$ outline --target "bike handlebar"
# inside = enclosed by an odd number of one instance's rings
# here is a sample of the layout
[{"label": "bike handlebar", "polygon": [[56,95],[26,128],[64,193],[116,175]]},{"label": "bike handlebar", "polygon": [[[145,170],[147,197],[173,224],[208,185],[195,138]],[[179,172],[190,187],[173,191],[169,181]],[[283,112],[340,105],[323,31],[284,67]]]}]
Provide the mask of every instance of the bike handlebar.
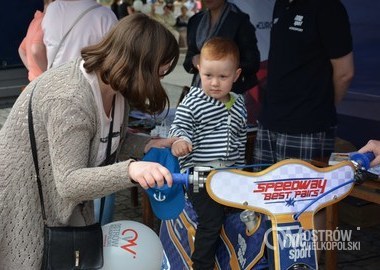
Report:
[{"label": "bike handlebar", "polygon": [[173,183],[178,184],[183,184],[187,186],[189,181],[189,174],[187,173],[172,173],[172,175]]},{"label": "bike handlebar", "polygon": [[[364,153],[352,152],[349,157],[351,161],[356,163],[361,168],[365,168],[363,169],[367,170],[370,168],[370,163],[375,157],[374,153],[372,152],[368,152]],[[198,179],[189,174],[189,170],[187,170],[186,173],[172,173],[172,177],[174,185],[175,184],[182,184],[187,186],[190,184],[198,184]],[[204,181],[206,180],[204,177]]]},{"label": "bike handlebar", "polygon": [[361,167],[367,170],[371,167],[370,166],[371,161],[375,159],[375,156],[373,152],[360,153],[356,152],[350,154],[350,160],[355,162]]}]

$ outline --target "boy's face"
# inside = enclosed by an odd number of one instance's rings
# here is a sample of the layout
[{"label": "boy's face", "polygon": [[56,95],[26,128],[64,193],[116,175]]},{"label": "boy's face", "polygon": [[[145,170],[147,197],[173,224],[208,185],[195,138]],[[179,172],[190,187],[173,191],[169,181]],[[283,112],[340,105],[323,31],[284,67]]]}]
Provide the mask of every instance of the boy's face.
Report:
[{"label": "boy's face", "polygon": [[230,98],[229,97],[229,92],[231,91],[233,83],[237,80],[241,72],[241,68],[237,68],[235,61],[230,57],[226,57],[222,59],[216,60],[209,60],[205,57],[201,55],[200,62],[198,68],[202,84],[203,91],[208,95],[222,102],[228,102]]}]

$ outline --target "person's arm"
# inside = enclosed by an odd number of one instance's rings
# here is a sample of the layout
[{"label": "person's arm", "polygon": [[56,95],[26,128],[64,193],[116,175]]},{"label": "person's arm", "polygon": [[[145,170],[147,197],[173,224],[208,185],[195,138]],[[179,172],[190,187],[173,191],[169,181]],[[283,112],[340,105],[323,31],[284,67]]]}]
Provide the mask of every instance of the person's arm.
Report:
[{"label": "person's arm", "polygon": [[45,121],[52,170],[53,170],[55,186],[60,196],[75,203],[79,203],[83,201],[90,200],[133,186],[133,181],[137,182],[144,188],[157,185],[162,187],[165,177],[168,184],[171,184],[171,177],[169,171],[158,163],[147,162],[143,163],[129,159],[125,161],[121,161],[111,165],[100,167],[92,167],[90,153],[96,149],[90,148],[93,146],[92,142],[96,133],[96,109],[84,102],[78,97],[74,97],[70,99],[51,99],[40,106],[35,115],[42,113]]},{"label": "person's arm", "polygon": [[192,151],[192,139],[194,127],[194,119],[191,108],[185,105],[181,102],[178,107],[176,113],[175,118],[173,122],[169,131],[169,136],[176,140],[172,145],[172,154],[177,157],[185,156]]},{"label": "person's arm", "polygon": [[183,65],[184,69],[189,73],[194,74],[198,73],[197,64],[199,64],[199,56],[200,52],[197,46],[196,41],[196,34],[199,21],[198,16],[200,15],[198,14],[197,14],[190,18],[187,29],[187,43],[188,47]]},{"label": "person's arm", "polygon": [[333,79],[335,99],[335,104],[338,105],[345,95],[349,87],[354,75],[353,53],[352,52],[340,58],[330,60],[333,70]]},{"label": "person's arm", "polygon": [[172,144],[178,139],[174,137],[171,138],[154,138],[148,141],[149,142],[145,145],[144,150],[145,153],[149,151],[152,148],[168,148],[172,147]]},{"label": "person's arm", "polygon": [[243,18],[241,23],[238,29],[237,38],[236,42],[239,48],[240,54],[240,66],[242,69],[242,74],[255,74],[259,70],[260,64],[260,54],[257,46],[256,29],[251,23],[248,15],[241,13]]},{"label": "person's arm", "polygon": [[338,104],[343,98],[346,93],[354,74],[353,52],[352,38],[349,18],[346,10],[341,1],[328,1],[324,0],[323,4],[318,6],[317,19],[317,24],[320,41],[328,56],[333,70],[333,74],[334,98],[335,104]]},{"label": "person's arm", "polygon": [[153,138],[145,134],[141,134],[129,133],[127,132],[126,138],[122,145],[118,156],[119,160],[126,160],[131,158],[136,159],[142,159],[145,153],[146,153],[152,148],[162,148],[169,147],[177,140],[174,138]]},{"label": "person's arm", "polygon": [[20,45],[18,49],[19,54],[20,58],[22,61],[25,67],[28,69],[28,63],[26,55],[25,42],[25,38]]},{"label": "person's arm", "polygon": [[47,54],[45,45],[42,43],[34,43],[33,45],[32,43],[31,49],[32,55],[34,59],[36,64],[37,64],[41,71],[46,71],[47,69]]},{"label": "person's arm", "polygon": [[370,163],[371,167],[373,167],[379,165],[380,165],[380,141],[378,140],[371,140],[357,152],[361,153],[372,152],[373,152],[375,156],[375,159]]},{"label": "person's arm", "polygon": [[172,124],[171,125],[169,132],[169,136],[184,140],[190,142],[192,141],[194,126],[195,121],[193,115],[191,108],[183,104],[183,101],[178,107],[176,111],[175,118]]}]

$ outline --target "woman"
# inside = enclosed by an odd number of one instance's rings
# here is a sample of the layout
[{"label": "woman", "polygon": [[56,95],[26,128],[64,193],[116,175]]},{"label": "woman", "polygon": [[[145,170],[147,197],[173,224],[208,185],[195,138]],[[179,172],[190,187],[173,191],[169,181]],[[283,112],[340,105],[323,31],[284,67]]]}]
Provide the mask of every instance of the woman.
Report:
[{"label": "woman", "polygon": [[260,57],[257,45],[257,40],[255,34],[255,28],[250,22],[248,14],[243,13],[234,5],[229,3],[224,0],[205,0],[204,3],[207,9],[196,14],[190,18],[187,30],[187,42],[188,48],[183,66],[187,72],[194,74],[192,86],[200,86],[200,81],[197,66],[199,63],[199,54],[204,42],[214,36],[219,36],[233,39],[239,48],[240,54],[240,66],[242,69],[242,73],[238,80],[233,87],[233,91],[237,93],[243,93],[257,84],[256,73],[258,71],[260,63]]},{"label": "woman", "polygon": [[38,155],[41,180],[47,218],[47,226],[86,225],[94,223],[93,199],[130,187],[136,182],[144,188],[164,185],[164,178],[170,186],[173,181],[168,170],[157,163],[136,161],[130,159],[106,166],[100,167],[104,160],[111,117],[113,113],[112,152],[117,158],[131,156],[140,157],[152,147],[170,147],[172,143],[170,139],[152,140],[126,135],[126,131],[130,107],[149,113],[157,113],[164,110],[168,102],[168,98],[160,83],[160,79],[172,71],[177,63],[179,52],[178,44],[172,34],[163,26],[154,20],[143,14],[135,14],[122,19],[100,43],[82,49],[81,58],[47,71],[27,86],[14,105],[0,133],[0,269],[40,269],[43,245],[43,226],[40,203],[28,133],[28,104],[32,94],[32,110]]}]

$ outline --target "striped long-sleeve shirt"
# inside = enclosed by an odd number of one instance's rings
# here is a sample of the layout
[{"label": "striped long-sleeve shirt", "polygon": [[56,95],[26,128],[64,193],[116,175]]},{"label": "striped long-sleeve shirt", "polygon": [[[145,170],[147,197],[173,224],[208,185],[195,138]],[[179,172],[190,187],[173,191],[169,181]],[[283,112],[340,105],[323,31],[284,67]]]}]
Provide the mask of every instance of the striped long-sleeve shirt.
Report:
[{"label": "striped long-sleeve shirt", "polygon": [[225,104],[205,94],[202,89],[193,87],[177,108],[176,115],[169,132],[169,136],[174,137],[178,137],[192,143],[193,150],[188,155],[179,158],[181,169],[185,169],[200,164],[215,161],[226,161],[231,162],[235,165],[244,165],[245,157],[245,146],[247,138],[247,126],[246,122],[247,114],[243,96],[231,92],[235,99],[234,103],[230,109],[226,108]]}]

